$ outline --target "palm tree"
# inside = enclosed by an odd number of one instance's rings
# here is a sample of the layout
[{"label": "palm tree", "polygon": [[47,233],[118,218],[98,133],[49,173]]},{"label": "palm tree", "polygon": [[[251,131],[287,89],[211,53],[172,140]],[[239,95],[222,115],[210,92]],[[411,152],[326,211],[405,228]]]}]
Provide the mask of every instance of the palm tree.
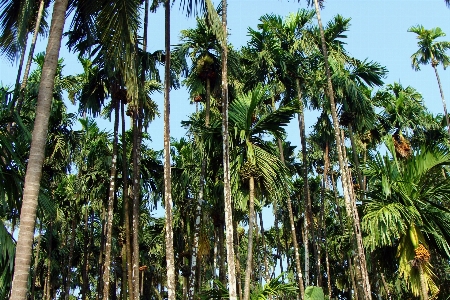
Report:
[{"label": "palm tree", "polygon": [[46,51],[46,56],[42,72],[42,79],[39,87],[38,102],[36,108],[36,114],[35,123],[33,131],[29,158],[25,178],[25,182],[20,220],[20,229],[18,238],[15,262],[15,268],[10,299],[13,300],[22,300],[26,298],[29,273],[31,261],[31,256],[35,222],[37,202],[42,171],[50,110],[53,96],[53,89],[57,66],[66,12],[68,0],[61,0],[55,1],[53,11],[51,29]]},{"label": "palm tree", "polygon": [[171,185],[171,173],[170,150],[170,80],[170,6],[171,2],[167,0],[164,2],[165,8],[165,59],[164,92],[164,192],[165,214],[165,240],[166,250],[167,278],[168,300],[174,300],[176,296],[175,268],[175,264],[173,240],[172,202]]},{"label": "palm tree", "polygon": [[[283,137],[284,131],[283,126],[286,126],[289,121],[297,110],[295,108],[286,106],[276,110],[258,113],[262,108],[263,103],[269,98],[268,89],[259,86],[252,91],[235,99],[230,106],[230,124],[234,128],[234,132],[239,133],[234,147],[232,152],[238,154],[233,160],[233,166],[232,171],[241,173],[239,177],[243,180],[248,180],[249,188],[249,209],[247,262],[245,276],[244,300],[248,300],[250,296],[250,275],[252,270],[253,242],[253,231],[255,215],[254,205],[255,193],[255,183],[262,189],[266,189],[269,195],[274,196],[278,193],[282,194],[285,189],[286,174],[286,169],[281,161],[277,158],[275,148],[270,146],[260,138],[265,134],[271,134],[279,138]],[[235,178],[233,181],[234,185],[238,185]]]},{"label": "palm tree", "polygon": [[[228,277],[229,300],[237,300],[236,283],[236,272],[235,255],[233,239],[233,220],[230,176],[230,153],[228,123],[228,107],[229,103],[228,76],[228,67],[227,20],[227,0],[222,0],[222,30],[216,32],[221,43],[222,49],[222,125],[223,147],[223,159],[224,181],[224,200],[225,216],[226,238]],[[208,11],[212,11],[214,9],[208,0],[207,4],[209,3]],[[212,23],[217,25],[217,22]]]},{"label": "palm tree", "polygon": [[399,276],[405,280],[412,293],[422,299],[428,299],[429,290],[433,296],[440,291],[435,283],[430,261],[430,253],[438,254],[446,258],[450,257],[450,212],[444,203],[448,203],[450,184],[447,167],[450,162],[450,152],[440,145],[421,149],[417,151],[408,158],[401,160],[397,158],[393,140],[388,137],[385,143],[390,152],[386,156],[377,155],[369,165],[366,173],[369,178],[370,188],[364,209],[365,213],[362,224],[364,230],[368,233],[365,243],[370,251],[387,246],[397,246],[397,251]]},{"label": "palm tree", "polygon": [[362,283],[365,299],[371,299],[371,290],[366,262],[358,212],[356,206],[356,201],[351,184],[351,180],[349,174],[347,166],[347,162],[344,158],[343,148],[344,146],[341,136],[334,95],[331,72],[328,57],[327,45],[321,18],[320,9],[318,0],[314,0],[314,4],[319,28],[321,43],[321,47],[327,80],[327,95],[330,102],[332,119],[337,147],[339,163],[342,181],[342,185],[344,197],[348,214],[353,224],[354,232],[356,238],[358,263],[362,276]]},{"label": "palm tree", "polygon": [[419,49],[411,56],[412,62],[412,68],[417,71],[420,70],[420,66],[421,64],[425,65],[430,63],[434,70],[438,84],[441,96],[445,116],[447,123],[449,135],[450,135],[450,120],[447,111],[446,104],[439,75],[436,66],[441,63],[445,69],[450,63],[450,57],[445,53],[450,47],[450,42],[444,41],[436,41],[437,38],[444,37],[445,33],[438,27],[427,30],[421,25],[409,27],[408,32],[412,32],[417,34],[418,43]]},{"label": "palm tree", "polygon": [[[193,29],[181,30],[181,38],[183,43],[177,46],[173,52],[175,57],[181,57],[183,61],[186,57],[190,57],[192,61],[192,66],[188,72],[186,80],[183,83],[187,85],[190,91],[191,96],[195,102],[205,101],[205,126],[210,127],[211,103],[211,91],[217,91],[220,87],[217,71],[220,69],[220,46],[216,37],[210,25],[206,18],[197,18],[197,27]],[[196,211],[195,213],[194,238],[192,246],[191,259],[191,269],[189,293],[190,297],[194,294],[197,274],[199,236],[201,224],[202,207],[204,200],[206,165],[207,160],[206,153],[203,153]]]},{"label": "palm tree", "polygon": [[[37,38],[40,28],[41,20],[43,19],[44,11],[44,6],[45,2],[44,0],[40,0],[38,12],[36,18],[35,26],[30,48],[26,65],[20,89],[19,99],[17,103],[17,112],[20,113],[20,111],[27,83],[31,65],[32,59],[34,55],[34,52]],[[19,70],[20,72],[20,67]]]}]

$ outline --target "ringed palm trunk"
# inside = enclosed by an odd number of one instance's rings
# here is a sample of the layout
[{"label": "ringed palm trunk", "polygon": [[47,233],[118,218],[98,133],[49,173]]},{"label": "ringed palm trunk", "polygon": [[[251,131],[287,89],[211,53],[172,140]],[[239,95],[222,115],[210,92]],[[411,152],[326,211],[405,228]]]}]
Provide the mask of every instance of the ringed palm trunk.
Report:
[{"label": "ringed palm trunk", "polygon": [[236,283],[236,270],[234,250],[233,239],[233,226],[232,209],[231,192],[230,175],[229,152],[228,120],[228,89],[227,66],[227,57],[228,53],[227,38],[227,0],[222,0],[222,27],[224,40],[222,42],[222,124],[223,146],[223,158],[224,180],[224,197],[226,240],[228,274],[229,298],[231,300],[237,300]]},{"label": "ringed palm trunk", "polygon": [[432,66],[434,70],[438,84],[442,101],[444,112],[445,115],[448,128],[448,132],[450,136],[450,122],[449,117],[447,111],[446,104],[442,87],[439,75],[437,69],[437,65],[434,61],[434,57],[432,57]]},{"label": "ringed palm trunk", "polygon": [[420,281],[421,295],[420,299],[423,300],[429,300],[428,291],[427,281],[424,272],[422,264],[419,264],[418,268],[419,272]]},{"label": "ringed palm trunk", "polygon": [[[303,299],[305,291],[303,280],[300,257],[297,239],[294,219],[293,214],[291,198],[287,190],[287,202],[289,217],[291,236],[294,249],[295,261],[297,271],[297,275],[298,283],[300,294],[300,299]],[[282,143],[280,139],[278,139],[278,146],[280,154],[280,159],[284,166],[285,164],[285,160],[284,156]],[[289,269],[289,266],[286,268]],[[288,249],[287,247],[286,245],[286,249]]]},{"label": "ringed palm trunk", "polygon": [[45,1],[44,0],[40,0],[39,8],[33,35],[27,60],[27,64],[26,64],[24,73],[20,89],[18,101],[16,110],[19,115],[23,103],[23,99],[25,95],[25,91],[27,83],[31,65],[34,53],[34,51],[39,30],[43,14]]},{"label": "ringed palm trunk", "polygon": [[252,270],[253,252],[253,231],[255,215],[254,208],[254,177],[250,175],[249,182],[249,212],[248,233],[248,237],[247,258],[247,262],[245,274],[244,295],[244,300],[250,300],[250,283]]},{"label": "ringed palm trunk", "polygon": [[[105,253],[105,257],[103,271],[103,300],[109,300],[110,282],[110,272],[112,243],[112,233],[114,210],[114,204],[116,188],[115,187],[117,168],[116,169],[118,150],[118,138],[119,116],[119,99],[113,99],[114,105],[115,116],[114,123],[114,132],[113,143],[112,158],[110,174],[107,215],[106,220],[106,230]],[[117,86],[114,89],[113,94],[116,94],[115,90]]]},{"label": "ringed palm trunk", "polygon": [[330,100],[331,111],[336,142],[337,145],[338,157],[342,179],[342,184],[344,197],[349,215],[353,224],[353,226],[357,247],[358,267],[360,268],[362,276],[362,284],[364,291],[364,299],[371,299],[371,289],[369,281],[364,250],[360,223],[358,213],[356,208],[356,204],[346,168],[343,153],[343,146],[340,134],[339,125],[337,117],[336,106],[334,99],[334,94],[331,79],[331,75],[328,60],[328,55],[320,13],[319,5],[317,0],[314,0],[315,8],[318,21],[321,38],[322,47],[322,51],[324,58],[327,80],[328,96]]},{"label": "ringed palm trunk", "polygon": [[171,180],[170,144],[170,93],[170,0],[165,0],[165,50],[166,54],[165,59],[165,80],[164,103],[164,188],[165,210],[165,235],[166,253],[167,277],[168,299],[172,300],[176,299],[174,248],[173,244],[172,211]]},{"label": "ringed palm trunk", "polygon": [[54,4],[51,26],[41,78],[36,109],[36,114],[31,144],[29,160],[27,166],[20,219],[20,227],[16,249],[15,267],[10,299],[13,300],[21,300],[26,299],[27,290],[30,268],[37,203],[39,193],[44,157],[50,111],[52,100],[54,83],[60,48],[68,0],[57,0]]}]

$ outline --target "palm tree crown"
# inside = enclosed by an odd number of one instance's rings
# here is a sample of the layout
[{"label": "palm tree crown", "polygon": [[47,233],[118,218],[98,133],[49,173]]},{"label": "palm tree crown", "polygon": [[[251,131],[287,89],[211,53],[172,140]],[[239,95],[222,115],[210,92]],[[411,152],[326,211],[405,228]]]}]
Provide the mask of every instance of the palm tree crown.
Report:
[{"label": "palm tree crown", "polygon": [[416,70],[420,70],[420,65],[423,64],[423,65],[431,63],[437,65],[441,63],[445,69],[450,63],[450,58],[445,53],[450,47],[450,42],[444,41],[437,42],[436,39],[447,35],[439,27],[433,28],[429,30],[425,29],[422,25],[416,25],[418,26],[413,26],[408,29],[408,32],[412,32],[417,34],[419,50],[414,53],[411,57],[412,61],[412,67]]}]

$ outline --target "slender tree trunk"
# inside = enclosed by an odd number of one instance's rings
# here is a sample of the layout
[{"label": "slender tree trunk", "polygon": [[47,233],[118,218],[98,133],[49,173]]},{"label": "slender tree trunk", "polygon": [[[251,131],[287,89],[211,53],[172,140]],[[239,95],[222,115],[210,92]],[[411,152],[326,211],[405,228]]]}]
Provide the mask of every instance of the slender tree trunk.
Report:
[{"label": "slender tree trunk", "polygon": [[[278,215],[277,202],[276,198],[273,202],[273,213],[275,217],[274,218],[274,225],[276,234],[277,252],[277,257],[275,260],[274,266],[273,275],[275,275],[276,264],[277,266],[276,260],[279,259],[280,271],[281,274],[285,273],[284,272],[282,258],[282,251],[279,250],[282,249],[278,224]],[[284,280],[284,275],[283,278]]]},{"label": "slender tree trunk", "polygon": [[122,160],[123,162],[122,167],[123,189],[123,195],[124,207],[123,211],[124,217],[125,236],[126,260],[126,272],[128,296],[129,299],[134,299],[133,294],[133,283],[132,278],[133,274],[132,259],[132,239],[130,219],[130,200],[128,188],[128,177],[127,150],[126,134],[125,123],[125,106],[123,100],[121,103],[122,135]]},{"label": "slender tree trunk", "polygon": [[165,225],[166,260],[167,268],[167,277],[168,299],[171,300],[175,300],[176,298],[174,248],[173,244],[172,211],[171,179],[170,145],[170,94],[170,1],[166,0],[165,3],[165,60],[165,79],[164,102],[164,188],[165,210],[165,216],[166,220]]},{"label": "slender tree trunk", "polygon": [[234,249],[236,257],[236,271],[237,285],[236,290],[237,288],[237,294],[240,300],[242,300],[243,296],[242,283],[240,279],[241,277],[240,272],[241,270],[239,256],[240,258],[239,245],[240,241],[237,230],[238,222],[235,220],[233,220],[233,232],[235,244],[234,245]]},{"label": "slender tree trunk", "polygon": [[364,299],[371,299],[371,289],[368,275],[360,225],[358,213],[356,209],[356,204],[353,193],[349,184],[348,174],[346,171],[346,162],[343,157],[342,142],[339,127],[339,123],[337,118],[336,105],[334,99],[334,94],[331,79],[331,75],[328,60],[328,56],[323,28],[320,13],[319,5],[317,0],[314,0],[315,8],[318,21],[322,45],[322,51],[324,58],[325,68],[327,76],[327,80],[328,96],[330,100],[331,111],[336,142],[337,146],[338,156],[342,180],[342,185],[344,197],[346,204],[351,206],[347,207],[347,211],[351,212],[349,216],[352,222],[357,244],[357,252],[359,268],[361,269],[364,291]]},{"label": "slender tree trunk", "polygon": [[89,286],[88,281],[88,270],[87,266],[88,264],[88,260],[89,252],[88,254],[89,244],[90,240],[89,239],[88,227],[89,211],[88,206],[85,207],[84,226],[84,253],[83,257],[82,276],[82,285],[81,292],[82,296],[81,298],[82,300],[86,300],[87,298],[88,286]]},{"label": "slender tree trunk", "polygon": [[28,80],[28,78],[34,53],[37,37],[39,32],[40,24],[42,19],[44,8],[45,1],[44,0],[40,0],[39,8],[37,16],[32,40],[24,73],[22,81],[20,90],[19,97],[16,110],[19,115],[20,113],[23,102],[24,97],[25,95],[25,91]]},{"label": "slender tree trunk", "polygon": [[268,265],[267,252],[265,238],[265,231],[263,225],[262,211],[259,212],[260,225],[261,237],[263,253],[264,271],[265,282],[269,282],[270,278],[269,269]]},{"label": "slender tree trunk", "polygon": [[[192,299],[196,291],[196,281],[198,278],[197,269],[200,268],[196,265],[199,263],[198,258],[198,249],[200,230],[201,227],[202,207],[204,200],[204,192],[206,168],[206,157],[205,153],[202,153],[202,161],[200,178],[198,199],[197,204],[195,220],[194,229],[194,236],[191,257],[191,274],[189,282],[189,299]],[[210,118],[210,80],[207,76],[206,83],[206,101],[205,122],[205,126],[209,128]]]},{"label": "slender tree trunk", "polygon": [[[203,153],[200,178],[198,200],[197,204],[195,221],[194,230],[194,237],[191,257],[191,275],[189,283],[189,299],[192,299],[196,291],[196,286],[200,287],[200,282],[196,285],[196,280],[200,279],[200,274],[197,274],[197,271],[200,271],[200,261],[198,257],[198,247],[202,213],[202,207],[204,200],[204,187],[206,183],[205,181],[206,167],[206,157]],[[205,126],[209,128],[210,120],[210,80],[208,76],[206,79],[206,97],[205,120]]]},{"label": "slender tree trunk", "polygon": [[[295,261],[297,272],[297,276],[300,295],[300,300],[304,298],[305,289],[303,279],[300,257],[297,239],[294,219],[292,207],[291,198],[287,191],[287,202],[289,217],[291,236],[294,249]],[[278,139],[278,146],[280,154],[280,159],[285,166],[285,161],[282,143],[280,139]]]},{"label": "slender tree trunk", "polygon": [[37,275],[37,271],[39,260],[40,248],[42,237],[42,220],[39,225],[39,234],[37,238],[38,242],[35,251],[35,255],[34,262],[33,275],[31,283],[32,283],[31,288],[31,294],[32,298],[30,299],[35,299],[35,288],[37,281],[36,282]]},{"label": "slender tree trunk", "polygon": [[[112,99],[114,108],[115,115],[114,122],[114,131],[112,157],[110,175],[107,215],[106,222],[106,234],[105,253],[105,257],[103,271],[103,300],[109,300],[110,282],[110,270],[111,258],[112,244],[111,246],[112,238],[112,233],[114,210],[114,204],[116,188],[116,176],[117,170],[116,163],[117,165],[118,147],[118,138],[119,116],[119,99]],[[116,93],[117,86],[115,86],[112,94],[116,94]]]},{"label": "slender tree trunk", "polygon": [[255,214],[254,209],[254,177],[250,175],[249,182],[249,214],[248,219],[249,217],[248,228],[248,236],[247,257],[247,261],[245,274],[244,293],[244,300],[250,300],[250,287],[251,275],[253,263],[253,235]]},{"label": "slender tree trunk", "polygon": [[419,271],[420,281],[420,289],[421,287],[420,295],[421,300],[428,300],[429,298],[428,293],[428,289],[427,282],[426,278],[424,274],[423,266],[420,264],[418,267]]},{"label": "slender tree trunk", "polygon": [[228,123],[228,88],[227,65],[228,48],[227,41],[227,0],[222,0],[222,27],[224,40],[222,42],[222,124],[223,146],[223,158],[224,180],[224,202],[225,214],[226,236],[227,262],[228,270],[229,300],[237,300],[236,283],[236,272],[233,237],[233,222],[232,211],[231,188],[230,179],[229,148]]},{"label": "slender tree trunk", "polygon": [[446,118],[448,130],[449,136],[450,134],[450,122],[449,117],[447,112],[446,103],[439,75],[437,69],[436,65],[433,63],[432,62],[432,66],[434,70],[438,84],[442,101],[444,112]]},{"label": "slender tree trunk", "polygon": [[213,266],[212,270],[213,276],[212,274],[212,279],[215,280],[217,279],[217,271],[218,253],[219,235],[218,233],[219,227],[214,227],[214,241],[213,260]]},{"label": "slender tree trunk", "polygon": [[106,227],[105,223],[106,218],[105,214],[105,210],[104,206],[102,206],[101,219],[101,229],[102,235],[100,239],[100,253],[98,257],[98,273],[99,275],[97,279],[97,285],[96,300],[101,299],[101,295],[103,294],[103,287],[102,278],[104,262],[105,241],[106,233]]},{"label": "slender tree trunk", "polygon": [[356,278],[356,272],[355,267],[352,262],[352,259],[350,255],[348,255],[349,270],[350,272],[351,279],[353,290],[355,300],[356,299],[360,299],[359,296],[360,296],[359,291],[360,290],[357,285],[355,278]]},{"label": "slender tree trunk", "polygon": [[[296,78],[296,89],[299,102],[299,109],[298,118],[300,137],[301,142],[302,150],[303,173],[302,174],[304,186],[304,193],[306,201],[305,220],[305,239],[304,243],[305,257],[305,285],[310,286],[309,252],[309,240],[310,232],[312,233],[311,227],[312,221],[312,208],[309,185],[308,176],[308,162],[307,153],[305,125],[304,118],[304,108],[299,78]],[[312,240],[314,248],[315,241],[314,237]]]},{"label": "slender tree trunk", "polygon": [[20,227],[16,249],[15,266],[10,299],[13,300],[21,300],[26,299],[31,260],[32,248],[36,215],[37,202],[42,174],[42,169],[45,153],[45,149],[50,111],[53,94],[54,81],[55,77],[61,43],[62,33],[65,21],[65,16],[68,0],[56,0],[54,4],[51,26],[41,78],[36,109],[36,114],[31,144],[30,153],[25,178],[22,206],[20,217]]},{"label": "slender tree trunk", "polygon": [[[330,300],[332,295],[331,278],[329,256],[327,238],[327,230],[326,217],[323,222],[324,233],[325,249],[326,268],[327,276],[328,294]],[[324,159],[323,182],[323,200],[325,203],[326,197],[326,193],[329,189],[328,184],[328,180],[329,158],[328,160],[329,152],[329,148],[328,143],[325,144],[324,155]]]},{"label": "slender tree trunk", "polygon": [[383,286],[385,290],[387,299],[390,300],[391,300],[391,296],[390,292],[389,287],[386,282],[385,277],[383,273],[380,273],[380,274],[382,281]]},{"label": "slender tree trunk", "polygon": [[[348,127],[349,135],[351,143],[353,155],[353,158],[357,175],[358,181],[359,187],[360,185],[360,191],[363,191],[364,187],[363,179],[360,167],[359,156],[357,150],[356,144],[353,132],[353,129],[351,124],[349,124]],[[361,193],[362,195],[364,194],[362,193]]]},{"label": "slender tree trunk", "polygon": [[66,276],[65,290],[64,294],[65,300],[69,299],[70,288],[71,278],[70,280],[71,272],[72,261],[73,255],[76,236],[76,227],[77,223],[76,216],[73,216],[71,227],[71,237],[69,249],[68,263],[67,267]]},{"label": "slender tree trunk", "polygon": [[209,127],[210,119],[210,91],[211,89],[210,84],[210,80],[209,76],[207,76],[206,81],[206,97],[205,116],[205,123],[206,127]]},{"label": "slender tree trunk", "polygon": [[26,51],[27,43],[28,41],[27,36],[25,36],[24,45],[21,51],[20,59],[18,69],[17,75],[16,77],[15,88],[13,96],[11,111],[15,110],[16,102],[20,97],[21,95],[20,81],[20,78],[22,74],[22,71],[24,59]]},{"label": "slender tree trunk", "polygon": [[227,281],[225,262],[226,262],[225,253],[225,247],[226,243],[224,225],[222,222],[219,227],[219,241],[218,246],[219,266],[219,281],[220,281],[225,285],[227,284],[226,279]]},{"label": "slender tree trunk", "polygon": [[51,299],[51,268],[52,258],[51,260],[52,252],[52,248],[53,228],[53,221],[50,221],[49,228],[48,246],[47,259],[47,266],[46,287],[46,291],[44,294],[44,299],[49,300]]}]

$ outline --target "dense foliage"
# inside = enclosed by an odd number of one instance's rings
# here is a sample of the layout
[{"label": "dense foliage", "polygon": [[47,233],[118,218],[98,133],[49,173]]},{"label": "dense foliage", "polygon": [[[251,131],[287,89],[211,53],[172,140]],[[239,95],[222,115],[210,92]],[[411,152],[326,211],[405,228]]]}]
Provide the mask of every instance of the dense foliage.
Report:
[{"label": "dense foliage", "polygon": [[[248,43],[239,50],[228,44],[221,30],[222,5],[215,10],[210,1],[182,1],[189,15],[199,9],[196,28],[182,30],[180,41],[170,54],[162,50],[148,53],[146,31],[141,34],[138,29],[146,25],[143,10],[160,10],[159,1],[130,1],[97,2],[69,1],[67,11],[74,13],[66,34],[69,49],[78,55],[84,72],[65,76],[64,58],[56,59],[42,168],[42,176],[36,186],[38,195],[32,235],[31,261],[26,283],[27,299],[171,299],[168,289],[168,250],[173,251],[176,299],[229,299],[230,272],[227,268],[226,241],[231,242],[235,256],[238,299],[446,299],[450,292],[450,149],[445,100],[441,90],[445,114],[432,115],[417,89],[396,82],[384,84],[388,69],[367,58],[354,58],[344,47],[350,20],[338,14],[321,29],[315,22],[317,11],[302,9],[287,16],[263,15],[257,27],[248,29]],[[30,52],[34,69],[22,79],[20,66],[16,86],[0,88],[0,299],[12,298],[12,284],[21,254],[15,248],[22,233],[27,167],[35,151],[33,147],[43,88],[48,76],[46,66],[52,58]],[[28,33],[46,33],[50,21],[47,0],[37,9],[38,1],[0,1],[0,53],[10,60],[22,53]],[[164,151],[151,148],[152,121],[161,114],[152,96],[163,88],[186,88],[187,98],[198,110],[181,123],[187,135],[170,141],[170,182],[164,176]],[[448,43],[434,41],[445,34],[438,28],[427,30],[418,25],[408,30],[418,35],[420,49],[411,56],[413,69],[419,70],[419,64],[432,64],[441,87],[436,65],[449,66]],[[233,223],[228,223],[225,216],[222,109],[226,101],[222,89],[223,46],[227,48],[229,152]],[[287,139],[286,126],[298,117],[301,146],[298,150]],[[305,114],[313,109],[319,114],[311,132],[305,130]],[[173,204],[170,226],[162,212],[168,198]],[[161,80],[160,67],[171,61],[166,83]],[[174,228],[171,244],[165,238],[166,228]],[[68,113],[68,100],[77,105],[78,112]],[[231,241],[224,234],[231,226],[234,232]],[[364,269],[368,272],[369,286],[365,288]]]}]

